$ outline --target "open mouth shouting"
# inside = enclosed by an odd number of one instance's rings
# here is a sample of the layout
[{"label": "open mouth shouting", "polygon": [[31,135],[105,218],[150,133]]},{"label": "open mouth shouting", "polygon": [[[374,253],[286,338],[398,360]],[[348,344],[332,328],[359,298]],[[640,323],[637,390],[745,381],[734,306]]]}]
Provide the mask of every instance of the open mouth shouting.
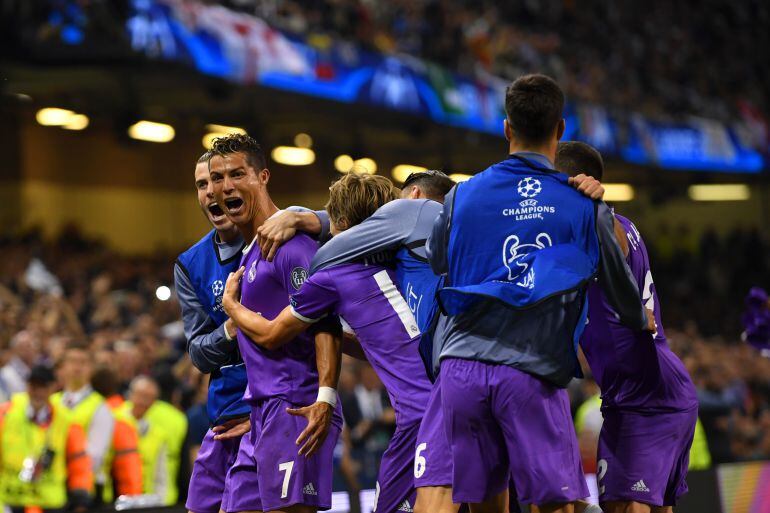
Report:
[{"label": "open mouth shouting", "polygon": [[237,197],[231,197],[224,200],[227,215],[232,216],[236,216],[242,212],[243,210],[244,203],[242,199]]},{"label": "open mouth shouting", "polygon": [[212,223],[216,225],[220,225],[227,220],[224,210],[214,201],[207,206],[209,217]]}]

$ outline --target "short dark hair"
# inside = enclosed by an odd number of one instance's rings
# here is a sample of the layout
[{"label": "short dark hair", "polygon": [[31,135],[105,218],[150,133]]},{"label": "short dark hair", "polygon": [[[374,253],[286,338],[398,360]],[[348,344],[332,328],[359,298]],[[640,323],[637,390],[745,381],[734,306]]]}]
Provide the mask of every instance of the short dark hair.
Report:
[{"label": "short dark hair", "polygon": [[266,161],[264,153],[259,143],[251,137],[245,134],[234,133],[214,139],[212,145],[210,152],[213,156],[215,155],[224,156],[240,152],[244,154],[249,164],[257,170],[263,170],[266,166]]},{"label": "short dark hair", "polygon": [[510,126],[516,137],[528,143],[541,143],[547,141],[562,118],[565,100],[564,93],[556,82],[548,76],[537,74],[523,75],[506,88],[505,109]]},{"label": "short dark hair", "polygon": [[567,141],[563,142],[559,142],[557,148],[555,164],[556,169],[571,176],[583,173],[598,180],[602,180],[604,169],[604,163],[600,152],[590,145],[579,141]]},{"label": "short dark hair", "polygon": [[119,393],[119,384],[118,379],[113,370],[105,366],[99,366],[93,373],[91,379],[91,386],[95,391],[105,397],[108,397]]},{"label": "short dark hair", "polygon": [[42,386],[46,386],[55,382],[56,378],[53,371],[48,365],[38,364],[31,369],[27,379],[28,383],[32,385]]},{"label": "short dark hair", "polygon": [[441,171],[435,170],[427,170],[410,174],[404,182],[402,189],[411,186],[418,186],[423,192],[427,196],[432,199],[440,200],[442,202],[446,194],[454,187],[455,183],[451,178]]},{"label": "short dark hair", "polygon": [[206,163],[209,161],[214,154],[213,152],[209,150],[204,153],[198,158],[197,163],[197,164]]}]

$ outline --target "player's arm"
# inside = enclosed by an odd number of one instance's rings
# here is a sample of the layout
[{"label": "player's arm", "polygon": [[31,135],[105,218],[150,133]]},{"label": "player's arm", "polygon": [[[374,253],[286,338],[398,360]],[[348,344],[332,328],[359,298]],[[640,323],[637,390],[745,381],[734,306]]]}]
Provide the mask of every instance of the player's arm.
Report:
[{"label": "player's arm", "polygon": [[267,320],[258,312],[253,312],[242,305],[238,299],[240,287],[240,281],[245,269],[241,267],[235,273],[231,273],[228,278],[223,296],[222,304],[229,316],[241,331],[255,344],[265,349],[272,350],[276,349],[288,342],[311,326],[313,322],[306,322],[292,314],[292,309],[288,305],[274,320]]},{"label": "player's arm", "polygon": [[257,241],[262,252],[263,258],[272,261],[279,247],[294,236],[297,231],[307,233],[322,243],[330,238],[330,225],[328,214],[324,211],[314,211],[298,206],[291,206],[279,214],[265,221],[257,230]]},{"label": "player's arm", "polygon": [[230,320],[218,327],[207,313],[200,302],[189,277],[183,267],[177,262],[174,267],[174,274],[175,286],[181,310],[185,336],[188,342],[187,349],[193,363],[201,372],[208,373],[218,369],[222,366],[232,363],[232,356],[237,347],[237,340],[235,340],[235,329]]},{"label": "player's arm", "polygon": [[426,243],[426,253],[432,269],[435,274],[440,275],[448,272],[448,246],[455,193],[457,188],[457,184],[446,194],[444,205],[439,215],[434,222],[432,232]]},{"label": "player's arm", "polygon": [[419,213],[424,202],[405,199],[401,199],[390,202],[379,209],[371,216],[359,224],[335,236],[321,247],[315,255],[311,264],[311,273],[321,269],[342,263],[353,261],[389,250],[395,250],[405,243],[414,230]]},{"label": "player's arm", "polygon": [[628,266],[624,255],[615,238],[614,217],[608,206],[603,202],[598,202],[596,206],[596,230],[600,245],[600,255],[599,284],[604,292],[610,304],[618,315],[621,323],[635,330],[640,331],[644,330],[655,331],[654,324],[651,326],[646,310],[642,303],[637,284]]}]

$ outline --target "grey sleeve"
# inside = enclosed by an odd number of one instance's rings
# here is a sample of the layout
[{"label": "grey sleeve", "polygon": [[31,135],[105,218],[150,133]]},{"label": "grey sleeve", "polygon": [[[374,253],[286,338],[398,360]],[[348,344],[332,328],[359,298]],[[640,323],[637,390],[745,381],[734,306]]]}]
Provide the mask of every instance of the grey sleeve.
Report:
[{"label": "grey sleeve", "polygon": [[315,255],[311,264],[311,273],[326,267],[376,254],[386,250],[396,249],[404,243],[413,231],[423,202],[405,199],[392,201],[379,209],[371,216],[359,224],[335,236],[321,247]]},{"label": "grey sleeve", "polygon": [[618,315],[620,322],[630,328],[638,331],[645,330],[647,323],[646,313],[642,302],[638,287],[620,247],[615,239],[614,230],[614,218],[610,209],[604,202],[598,202],[596,213],[596,228],[600,246],[600,255],[599,284],[606,296],[610,304]]},{"label": "grey sleeve", "polygon": [[321,232],[318,234],[311,234],[318,242],[322,244],[329,240],[331,236],[330,231],[330,222],[328,214],[325,210],[314,211],[300,206],[289,206],[286,210],[297,212],[313,212],[319,220],[321,227]]},{"label": "grey sleeve", "polygon": [[209,373],[231,363],[237,347],[236,339],[229,341],[225,338],[224,325],[218,326],[209,316],[200,302],[189,278],[180,265],[176,263],[174,267],[174,273],[175,287],[181,309],[185,336],[188,342],[188,352],[194,365],[202,372]]},{"label": "grey sleeve", "polygon": [[445,197],[444,207],[439,215],[434,222],[432,232],[426,243],[426,253],[432,269],[435,274],[440,275],[448,272],[448,244],[455,192],[457,186],[455,185]]}]

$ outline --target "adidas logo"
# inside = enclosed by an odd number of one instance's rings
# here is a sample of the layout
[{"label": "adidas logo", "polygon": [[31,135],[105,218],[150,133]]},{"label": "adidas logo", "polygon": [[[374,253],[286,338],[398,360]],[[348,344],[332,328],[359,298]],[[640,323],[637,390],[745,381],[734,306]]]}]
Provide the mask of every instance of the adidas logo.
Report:
[{"label": "adidas logo", "polygon": [[318,494],[312,482],[311,482],[307,484],[306,484],[303,489],[303,493],[304,495],[308,495],[317,496]]},{"label": "adidas logo", "polygon": [[413,513],[413,510],[410,504],[407,500],[404,500],[399,506],[397,510],[398,511],[406,512],[407,513]]},{"label": "adidas logo", "polygon": [[649,488],[646,485],[643,480],[640,480],[634,484],[631,488],[632,491],[641,492],[650,492]]}]

